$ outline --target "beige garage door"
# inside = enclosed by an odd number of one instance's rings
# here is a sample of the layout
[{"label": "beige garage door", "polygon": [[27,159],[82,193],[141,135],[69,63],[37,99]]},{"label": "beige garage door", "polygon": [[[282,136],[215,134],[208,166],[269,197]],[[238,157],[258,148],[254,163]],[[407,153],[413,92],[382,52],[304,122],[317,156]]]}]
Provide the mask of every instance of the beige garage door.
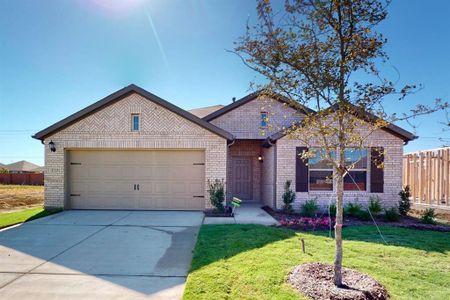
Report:
[{"label": "beige garage door", "polygon": [[204,208],[204,151],[177,151],[173,150],[151,151],[77,151],[68,152],[68,189],[69,207],[75,209],[165,209],[196,210]]}]

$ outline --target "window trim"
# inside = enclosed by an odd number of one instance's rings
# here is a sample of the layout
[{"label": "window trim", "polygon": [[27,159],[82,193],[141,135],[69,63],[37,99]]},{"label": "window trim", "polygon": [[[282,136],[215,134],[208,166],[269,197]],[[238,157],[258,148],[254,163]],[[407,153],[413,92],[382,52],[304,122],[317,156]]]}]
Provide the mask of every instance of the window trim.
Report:
[{"label": "window trim", "polygon": [[[369,190],[368,187],[369,183],[368,182],[368,168],[366,169],[352,169],[348,171],[350,172],[357,171],[361,172],[365,172],[366,173],[365,180],[365,190],[358,190],[360,189],[353,190],[345,189],[345,181],[344,184],[344,192],[367,192]],[[352,184],[354,184],[353,181]]]},{"label": "window trim", "polygon": [[[140,118],[140,114],[138,113],[135,113],[131,114],[131,131],[134,132],[139,132],[140,130],[141,125]],[[137,117],[137,127],[139,128],[135,129],[134,124],[135,126],[135,117]]]},{"label": "window trim", "polygon": [[[365,190],[357,190],[359,189],[353,190],[346,190],[345,187],[345,181],[344,184],[344,193],[345,191],[352,192],[367,192],[369,189],[369,180],[368,182],[369,174],[370,153],[369,149],[371,148],[363,148],[358,150],[365,150],[366,152],[366,167],[365,169],[359,168],[354,168],[349,170],[349,172],[355,171],[366,172],[365,181]],[[349,147],[345,149],[354,149],[356,148]],[[344,154],[345,156],[345,151]]]},{"label": "window trim", "polygon": [[[260,114],[260,128],[266,129],[267,127],[268,129],[268,113],[265,111],[261,111]],[[263,114],[265,114],[265,118],[263,120]],[[263,121],[266,124],[264,125],[263,126]]]},{"label": "window trim", "polygon": [[[311,165],[308,164],[308,192],[319,192],[317,193],[325,192],[334,192],[336,187],[334,177],[335,172],[335,168],[331,165],[329,169],[319,168],[311,168]],[[333,179],[331,183],[332,187],[331,189],[323,190],[311,189],[310,174],[311,171],[321,171],[332,172]],[[366,169],[356,168],[350,169],[349,172],[354,171],[366,172],[365,181],[365,190],[346,190],[344,185],[344,192],[368,192],[370,189],[369,174],[370,170],[369,165],[371,158],[370,148],[363,148],[360,150],[366,150]],[[316,146],[308,149],[319,149],[316,151],[321,151],[321,148],[317,147]],[[349,147],[345,149],[353,149],[355,148]]]},{"label": "window trim", "polygon": [[[332,178],[331,187],[331,189],[322,189],[324,190],[311,189],[311,185],[310,176],[311,171],[320,171],[331,172],[333,177],[334,177],[334,171],[335,171],[333,166],[329,166],[331,167],[326,169],[322,168],[311,168],[310,164],[308,162],[308,179],[307,177],[308,183],[308,191],[311,192],[333,192],[335,187],[334,180],[334,178]],[[308,151],[312,149],[312,150],[317,149],[316,151],[321,152],[322,150],[321,148],[317,147],[311,147],[313,148],[309,148]]]}]

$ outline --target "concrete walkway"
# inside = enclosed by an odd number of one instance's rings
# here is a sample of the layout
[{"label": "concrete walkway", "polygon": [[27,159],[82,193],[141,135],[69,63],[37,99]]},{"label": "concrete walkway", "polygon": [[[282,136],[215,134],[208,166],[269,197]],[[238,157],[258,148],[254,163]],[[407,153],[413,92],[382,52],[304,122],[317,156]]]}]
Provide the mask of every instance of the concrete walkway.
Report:
[{"label": "concrete walkway", "polygon": [[268,226],[278,225],[279,223],[271,216],[265,211],[261,208],[261,204],[256,202],[257,203],[242,203],[241,207],[237,208],[234,217],[205,217],[203,224],[256,224]]},{"label": "concrete walkway", "polygon": [[65,211],[60,213],[23,224],[0,232],[0,299],[96,299],[181,299],[186,278],[190,265],[199,227],[203,218],[202,212],[146,211]]}]

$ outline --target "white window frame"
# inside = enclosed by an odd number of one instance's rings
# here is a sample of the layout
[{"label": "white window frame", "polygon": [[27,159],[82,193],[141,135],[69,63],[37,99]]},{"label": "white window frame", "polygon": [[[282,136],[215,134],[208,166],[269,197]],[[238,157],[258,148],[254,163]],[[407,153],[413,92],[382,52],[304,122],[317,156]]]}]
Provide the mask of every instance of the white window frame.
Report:
[{"label": "white window frame", "polygon": [[[368,187],[369,169],[370,158],[369,160],[370,153],[369,148],[358,149],[360,150],[365,150],[367,155],[366,156],[367,161],[366,162],[366,168],[364,169],[358,168],[354,168],[349,170],[349,173],[353,171],[362,171],[366,172],[365,185],[365,190],[361,190],[362,193],[368,191]],[[353,190],[346,190],[344,187],[344,191],[351,192],[358,192],[360,191],[359,189]],[[346,150],[349,149],[354,149],[356,148],[348,147],[350,148],[346,148]],[[345,155],[345,152],[344,153]],[[353,181],[352,182],[353,184]]]},{"label": "white window frame", "polygon": [[[334,192],[335,190],[335,179],[334,181],[335,170],[333,166],[332,167],[331,165],[329,169],[319,168],[311,168],[309,165],[308,170],[308,191],[311,192]],[[332,187],[331,189],[325,189],[321,190],[315,189],[312,190],[310,184],[311,184],[310,179],[311,177],[310,172],[313,171],[319,171],[332,172],[332,176],[333,178],[331,183]],[[366,169],[356,168],[349,170],[349,172],[354,171],[362,171],[366,172],[365,185],[366,190],[358,190],[360,189],[352,190],[346,190],[344,186],[344,192],[367,192],[369,189],[369,175],[370,157],[370,153],[369,148],[364,148],[360,150],[364,150],[367,152],[366,159],[367,159],[366,164]],[[309,149],[318,149],[315,151],[323,151],[319,148],[317,147],[313,147]],[[345,149],[354,149],[356,148],[349,147]]]},{"label": "white window frame", "polygon": [[[330,192],[334,191],[335,184],[334,183],[334,167],[332,166],[331,165],[329,169],[325,169],[321,168],[322,169],[315,168],[311,168],[309,165],[308,170],[308,191],[311,192]],[[311,183],[310,179],[311,177],[310,172],[313,171],[324,171],[329,172],[331,171],[332,176],[331,189],[326,189],[320,190],[316,189],[312,190],[310,185]],[[320,152],[323,151],[319,148],[315,147],[310,149],[317,149],[316,151]]]},{"label": "white window frame", "polygon": [[[139,132],[141,127],[141,125],[140,114],[136,113],[132,113],[134,114],[131,114],[131,131],[134,132]],[[137,117],[138,121],[138,127],[136,130],[134,126],[135,124],[134,119],[135,121],[135,117]]]}]

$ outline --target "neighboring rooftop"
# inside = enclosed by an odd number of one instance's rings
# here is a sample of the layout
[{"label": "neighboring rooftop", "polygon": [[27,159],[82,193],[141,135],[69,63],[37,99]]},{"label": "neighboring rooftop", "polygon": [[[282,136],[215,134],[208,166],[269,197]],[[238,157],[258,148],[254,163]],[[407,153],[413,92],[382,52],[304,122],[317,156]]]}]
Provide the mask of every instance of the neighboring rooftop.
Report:
[{"label": "neighboring rooftop", "polygon": [[45,168],[43,167],[39,167],[34,169],[33,168],[32,172],[39,173],[43,173]]},{"label": "neighboring rooftop", "polygon": [[10,171],[17,172],[41,172],[39,171],[34,171],[37,169],[42,167],[27,161],[23,160],[17,162],[6,165],[4,167]]},{"label": "neighboring rooftop", "polygon": [[205,107],[197,108],[189,110],[188,111],[196,116],[200,118],[202,118],[224,107],[224,105],[213,105],[215,106],[211,106]]}]

